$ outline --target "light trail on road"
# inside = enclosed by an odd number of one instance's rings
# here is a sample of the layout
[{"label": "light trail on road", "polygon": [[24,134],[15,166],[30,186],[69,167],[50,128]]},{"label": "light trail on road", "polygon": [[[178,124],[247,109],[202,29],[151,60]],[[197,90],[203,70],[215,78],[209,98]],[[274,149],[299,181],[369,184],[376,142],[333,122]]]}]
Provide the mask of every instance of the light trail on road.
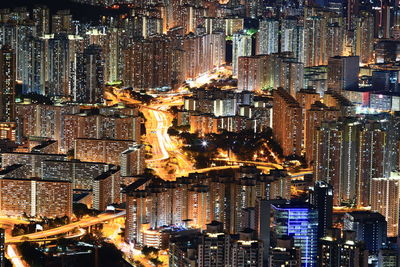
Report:
[{"label": "light trail on road", "polygon": [[[215,170],[220,170],[238,167],[234,166],[221,166],[195,170],[194,164],[183,152],[177,139],[172,137],[168,133],[168,128],[172,125],[173,115],[166,110],[172,106],[179,106],[183,104],[183,96],[178,94],[185,89],[180,87],[174,95],[154,95],[156,101],[149,105],[142,105],[135,99],[130,98],[127,94],[121,92],[115,89],[113,93],[108,92],[107,97],[114,104],[122,102],[128,104],[139,105],[141,111],[146,119],[145,125],[146,131],[145,141],[151,146],[152,158],[145,161],[148,167],[154,170],[159,177],[165,180],[174,180],[179,176],[184,176],[194,172],[203,172]],[[230,68],[223,67],[201,75],[197,79],[188,82],[190,87],[199,87],[210,82],[213,79],[217,79],[222,76],[228,77],[231,73]],[[249,161],[238,162],[236,163],[253,164],[259,166],[260,169],[267,170],[274,168],[283,169],[279,164],[263,163]],[[173,171],[169,163],[174,163],[169,159],[176,159],[176,167]],[[277,156],[271,152],[274,157]]]},{"label": "light trail on road", "polygon": [[[165,111],[166,108],[176,103],[176,100],[167,98],[160,103],[151,105],[149,107],[145,106],[141,106],[141,111],[144,115],[146,119],[146,140],[152,147],[152,158],[146,161],[149,166],[150,167],[155,170],[156,174],[165,180],[174,180],[178,176],[184,175],[194,170],[193,163],[182,152],[177,141],[170,137],[168,133],[168,128],[172,125],[173,115]],[[177,162],[177,167],[174,173],[169,173],[166,161],[171,158],[175,158]]]},{"label": "light trail on road", "polygon": [[[30,234],[23,235],[14,237],[7,233],[5,237],[6,251],[8,257],[14,266],[19,267],[24,267],[29,266],[26,262],[22,260],[22,256],[19,251],[15,244],[20,243],[27,241],[34,241],[46,240],[47,238],[67,233],[72,231],[77,228],[79,232],[75,234],[65,237],[68,238],[76,238],[84,235],[87,232],[82,228],[97,224],[120,217],[125,216],[126,212],[122,211],[118,213],[108,214],[101,214],[97,217],[93,217],[85,218],[79,221],[72,223],[59,227],[51,229]],[[0,224],[6,225],[10,225],[23,223],[25,224],[30,223],[25,221],[11,218],[0,218]]]},{"label": "light trail on road", "polygon": [[29,234],[12,237],[6,238],[6,244],[18,243],[25,240],[33,239],[33,240],[37,239],[41,239],[66,233],[73,231],[76,228],[83,228],[102,223],[106,221],[125,216],[126,211],[122,211],[118,213],[108,214],[101,214],[97,217],[93,217],[85,218],[79,221],[75,222],[59,227],[47,230]]},{"label": "light trail on road", "polygon": [[233,162],[237,163],[248,164],[260,166],[267,166],[273,168],[280,169],[284,169],[281,165],[273,163],[266,162],[254,161],[250,161],[236,160],[221,158],[217,158],[212,160],[217,161]]},{"label": "light trail on road", "polygon": [[21,258],[22,257],[19,253],[18,250],[15,245],[8,245],[7,248],[6,252],[10,260],[14,267],[21,267],[30,266],[25,263],[24,262]]}]

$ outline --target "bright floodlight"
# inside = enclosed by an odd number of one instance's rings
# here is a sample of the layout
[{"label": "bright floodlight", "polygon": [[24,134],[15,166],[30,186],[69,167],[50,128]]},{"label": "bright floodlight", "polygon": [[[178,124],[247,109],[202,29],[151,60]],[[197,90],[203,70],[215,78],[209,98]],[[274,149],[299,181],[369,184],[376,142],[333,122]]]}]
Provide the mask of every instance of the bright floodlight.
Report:
[{"label": "bright floodlight", "polygon": [[205,140],[203,140],[201,144],[202,144],[203,147],[206,147],[208,144],[209,143]]}]

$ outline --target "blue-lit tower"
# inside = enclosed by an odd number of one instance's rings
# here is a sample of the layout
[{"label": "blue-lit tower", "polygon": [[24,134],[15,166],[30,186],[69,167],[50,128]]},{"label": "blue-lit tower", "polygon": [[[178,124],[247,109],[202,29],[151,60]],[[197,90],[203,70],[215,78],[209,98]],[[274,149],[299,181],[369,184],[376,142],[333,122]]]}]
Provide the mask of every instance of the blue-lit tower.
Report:
[{"label": "blue-lit tower", "polygon": [[312,267],[316,266],[317,258],[317,249],[318,217],[318,210],[308,203],[300,202],[291,202],[283,204],[272,204],[273,226],[277,236],[277,238],[282,238],[286,236],[292,236],[294,239],[294,246],[301,248],[301,264],[305,267]]}]

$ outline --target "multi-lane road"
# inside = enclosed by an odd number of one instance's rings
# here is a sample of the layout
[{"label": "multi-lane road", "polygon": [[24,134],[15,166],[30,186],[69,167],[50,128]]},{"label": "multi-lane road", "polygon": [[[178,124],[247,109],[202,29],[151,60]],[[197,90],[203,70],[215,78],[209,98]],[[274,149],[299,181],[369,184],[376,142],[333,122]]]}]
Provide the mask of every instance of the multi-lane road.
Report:
[{"label": "multi-lane road", "polygon": [[[57,236],[62,235],[67,238],[79,237],[87,232],[82,229],[114,219],[125,216],[125,211],[121,211],[117,213],[105,213],[101,214],[96,217],[88,217],[78,221],[59,227],[47,230],[29,234],[17,236],[11,236],[10,230],[11,230],[14,224],[27,224],[28,222],[21,220],[9,218],[0,218],[0,225],[6,228],[6,235],[5,242],[7,246],[6,251],[8,257],[14,266],[19,267],[24,267],[29,266],[26,262],[22,260],[22,257],[17,249],[16,244],[26,241],[33,241],[37,242],[46,240],[50,240]],[[72,236],[67,234],[73,232]]]},{"label": "multi-lane road", "polygon": [[19,243],[28,240],[38,240],[56,236],[69,233],[81,228],[86,228],[98,224],[115,219],[121,217],[125,216],[126,212],[125,211],[121,211],[116,213],[103,213],[95,217],[90,217],[84,218],[76,222],[70,223],[60,227],[54,228],[47,230],[29,234],[17,236],[6,238],[6,244]]},{"label": "multi-lane road", "polygon": [[[152,146],[152,158],[146,162],[150,168],[154,169],[157,175],[166,180],[174,179],[177,176],[185,175],[193,170],[193,164],[187,156],[182,151],[179,147],[180,146],[178,140],[172,137],[168,133],[168,128],[172,125],[173,115],[165,110],[167,108],[177,103],[175,98],[165,98],[159,103],[154,104],[150,106],[142,106],[141,111],[144,115],[146,119],[146,142]],[[171,173],[167,167],[168,159],[175,158],[175,170]]]}]

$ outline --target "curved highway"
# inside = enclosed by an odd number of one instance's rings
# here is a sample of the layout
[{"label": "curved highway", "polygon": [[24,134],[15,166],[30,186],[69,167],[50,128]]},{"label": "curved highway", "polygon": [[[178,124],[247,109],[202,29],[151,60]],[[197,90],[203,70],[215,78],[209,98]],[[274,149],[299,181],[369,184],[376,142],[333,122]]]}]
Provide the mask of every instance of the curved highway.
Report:
[{"label": "curved highway", "polygon": [[125,210],[117,213],[105,213],[101,214],[96,217],[89,217],[60,227],[54,228],[47,230],[29,234],[17,236],[10,237],[6,238],[6,244],[19,243],[28,240],[48,239],[47,238],[63,234],[74,231],[74,229],[78,228],[84,228],[111,220],[124,216],[125,216],[126,212]]},{"label": "curved highway", "polygon": [[[156,174],[165,180],[174,180],[178,176],[184,175],[194,170],[193,164],[186,155],[181,152],[178,141],[168,134],[168,128],[172,125],[173,115],[165,111],[165,109],[172,105],[176,105],[176,101],[172,98],[166,98],[159,103],[148,106],[142,106],[141,111],[144,115],[146,119],[146,142],[152,146],[152,158],[146,161],[149,167],[155,170]],[[174,172],[170,173],[167,167],[167,160],[171,158],[176,159],[176,168]]]}]

